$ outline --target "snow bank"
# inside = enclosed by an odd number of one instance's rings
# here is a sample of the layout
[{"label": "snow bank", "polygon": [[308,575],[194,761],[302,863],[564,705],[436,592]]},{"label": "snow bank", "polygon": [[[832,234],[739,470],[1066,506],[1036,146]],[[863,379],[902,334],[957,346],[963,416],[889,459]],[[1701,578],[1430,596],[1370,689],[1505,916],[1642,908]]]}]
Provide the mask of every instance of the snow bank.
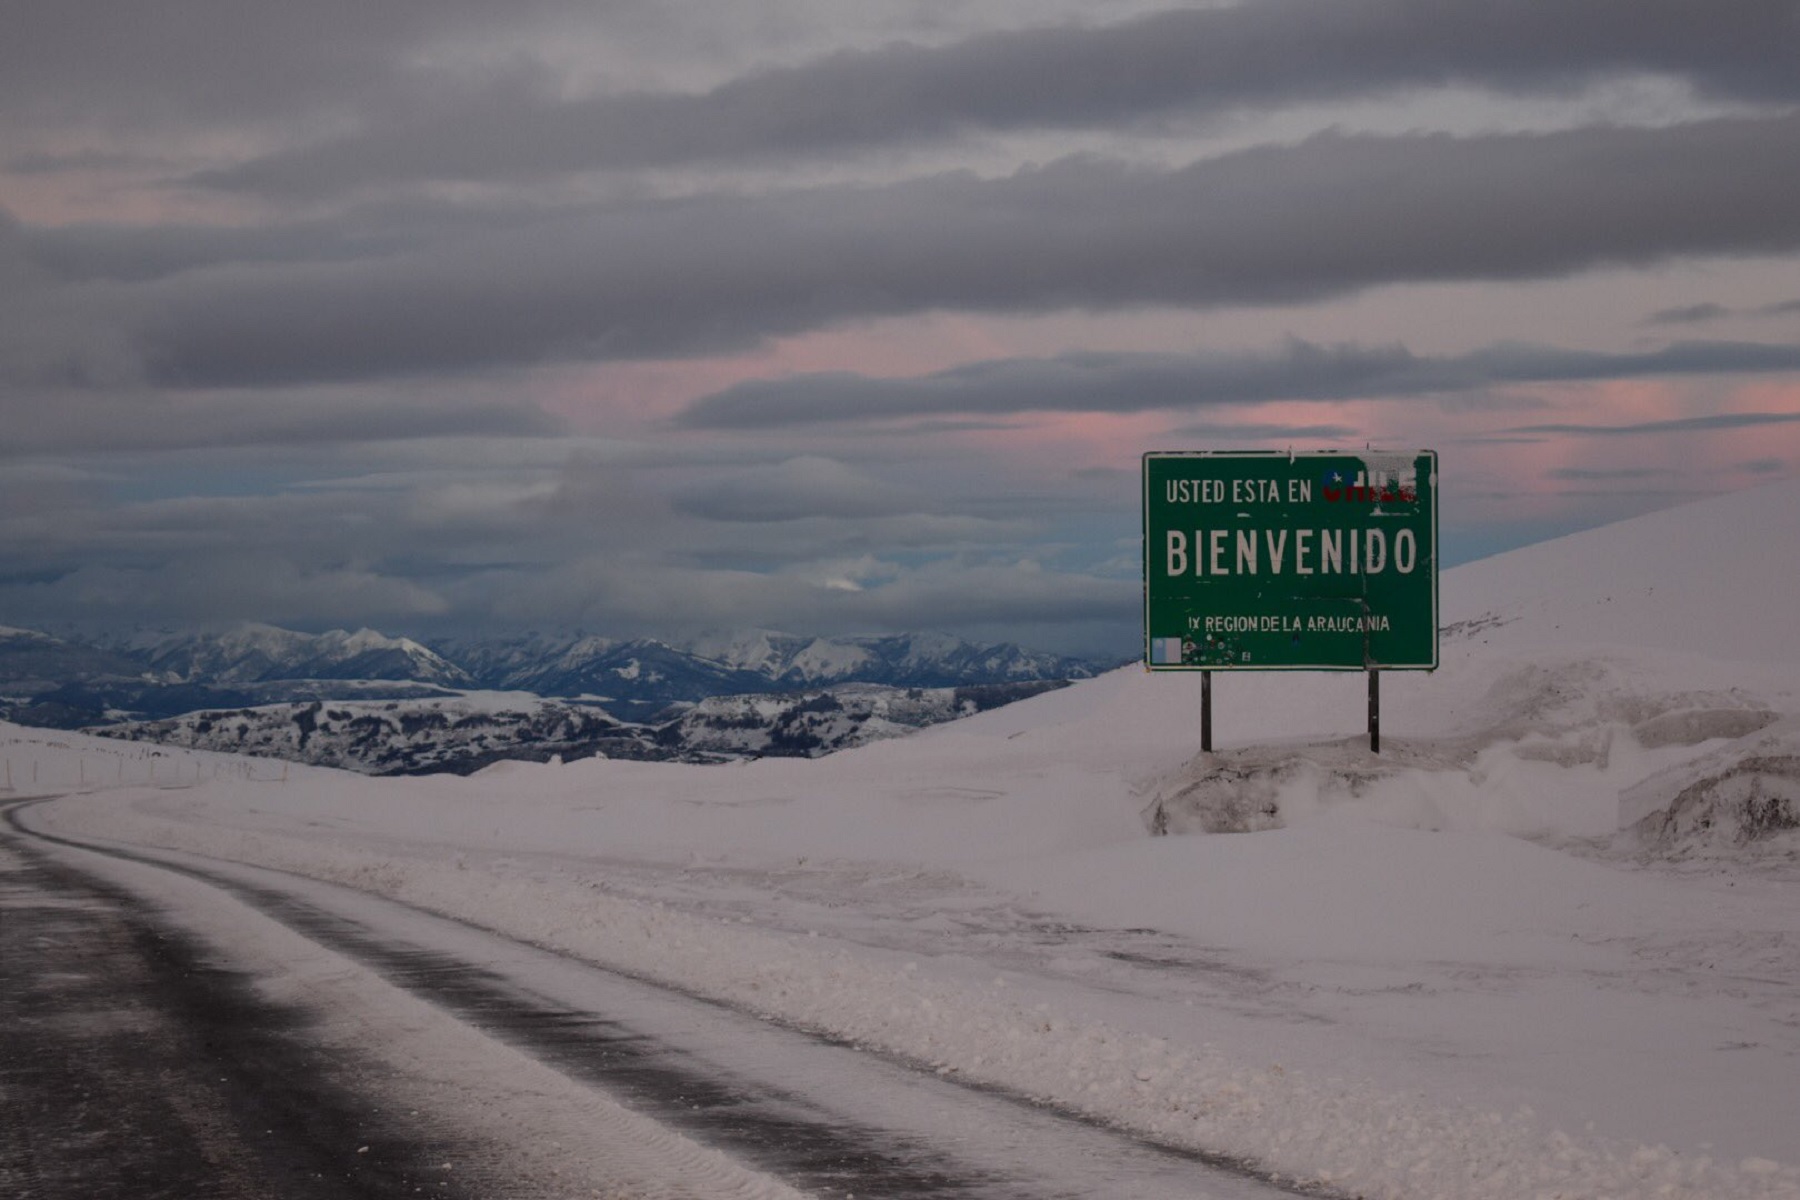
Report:
[{"label": "snow bank", "polygon": [[1332,739],[1254,743],[1196,756],[1150,783],[1142,816],[1152,832],[1220,833],[1266,831],[1336,812],[1409,828],[1495,831],[1542,839],[1607,837],[1646,814],[1625,815],[1619,797],[1649,775],[1690,759],[1698,748],[1753,734],[1784,719],[1778,705],[1792,702],[1788,689],[1700,688],[1690,686],[1687,660],[1642,652],[1577,657],[1546,651],[1527,657],[1468,654],[1459,665],[1462,685],[1475,697],[1435,712],[1405,712],[1391,724],[1416,733],[1384,736],[1381,754],[1370,753],[1365,733]]},{"label": "snow bank", "polygon": [[1658,855],[1678,856],[1751,850],[1800,860],[1800,718],[1791,717],[1702,755],[1666,769],[1621,792],[1618,823],[1625,832],[1620,844],[1639,846]]}]

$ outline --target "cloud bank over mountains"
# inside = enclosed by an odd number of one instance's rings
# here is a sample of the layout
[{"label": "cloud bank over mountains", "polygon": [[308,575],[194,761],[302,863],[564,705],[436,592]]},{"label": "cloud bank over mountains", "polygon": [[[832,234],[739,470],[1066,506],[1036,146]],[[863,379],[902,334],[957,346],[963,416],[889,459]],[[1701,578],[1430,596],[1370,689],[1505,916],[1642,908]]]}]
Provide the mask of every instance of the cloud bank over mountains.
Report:
[{"label": "cloud bank over mountains", "polygon": [[211,0],[70,7],[31,0],[0,59],[0,411],[10,433],[0,446],[0,620],[597,626],[629,634],[754,623],[831,632],[924,627],[1092,650],[1129,643],[1136,618],[1136,459],[1143,450],[1308,443],[1435,445],[1444,457],[1446,553],[1452,560],[1642,510],[1660,471],[1663,502],[1793,473],[1800,462],[1800,295],[1800,3],[1749,2],[1714,11],[1658,1],[1253,0],[1232,6],[979,2],[931,16],[908,5],[761,0],[701,19],[651,3],[422,3],[256,12]]}]

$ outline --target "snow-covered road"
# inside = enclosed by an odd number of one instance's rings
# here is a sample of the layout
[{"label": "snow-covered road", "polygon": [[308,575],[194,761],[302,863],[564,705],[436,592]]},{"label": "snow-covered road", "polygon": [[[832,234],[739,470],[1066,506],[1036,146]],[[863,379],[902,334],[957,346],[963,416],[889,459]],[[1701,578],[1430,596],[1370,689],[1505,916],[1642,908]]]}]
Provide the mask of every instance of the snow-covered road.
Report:
[{"label": "snow-covered road", "polygon": [[[77,842],[12,828],[7,833],[25,852],[101,881],[102,888],[136,895],[252,979],[269,999],[305,1010],[323,1043],[378,1064],[361,1082],[371,1109],[404,1104],[412,1122],[476,1161],[486,1178],[470,1194],[786,1195],[1016,1197],[1193,1197],[1238,1200],[1295,1194],[1232,1163],[1163,1146],[1025,1100],[750,1014],[357,890],[279,871],[171,851]],[[372,1176],[343,1194],[386,1194]],[[412,1194],[414,1175],[394,1174],[395,1194]],[[433,1184],[470,1186],[451,1166]],[[357,1148],[344,1145],[339,1154],[355,1165]]]},{"label": "snow-covered road", "polygon": [[0,834],[0,1111],[0,1193],[9,1197],[132,1200],[153,1196],[254,1200],[275,1195],[296,1200],[399,1195],[476,1196],[494,1194],[482,1166],[495,1160],[494,1147],[444,1135],[416,1112],[387,1103],[366,1061],[310,1039],[308,1013],[258,993],[249,976],[228,966],[201,941],[149,913],[136,895],[76,869],[9,832]]}]

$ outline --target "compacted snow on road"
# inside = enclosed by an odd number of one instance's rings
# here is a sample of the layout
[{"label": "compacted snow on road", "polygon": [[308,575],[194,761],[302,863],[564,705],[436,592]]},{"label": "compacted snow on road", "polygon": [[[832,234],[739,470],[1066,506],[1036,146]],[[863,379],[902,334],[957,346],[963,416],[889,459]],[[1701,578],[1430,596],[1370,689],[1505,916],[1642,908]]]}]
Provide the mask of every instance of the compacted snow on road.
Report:
[{"label": "compacted snow on road", "polygon": [[335,1012],[319,1035],[368,1049],[385,1089],[417,1098],[519,1194],[1151,1196],[1570,1197],[1800,1197],[1800,649],[1785,626],[1800,580],[1800,484],[1790,483],[1643,517],[1446,572],[1442,668],[1383,677],[1383,754],[1367,752],[1360,675],[1230,675],[1215,680],[1217,755],[1197,754],[1198,679],[1125,670],[980,716],[831,757],[705,767],[604,761],[495,767],[472,777],[386,780],[116,743],[13,727],[0,730],[14,801],[7,844],[125,890],[250,974],[272,998]]},{"label": "compacted snow on road", "polygon": [[[463,1163],[459,1194],[793,1197],[797,1195],[1067,1197],[1104,1195],[1123,1184],[1133,1195],[1253,1200],[1290,1194],[1244,1167],[1132,1137],[723,1006],[342,885],[183,853],[109,847],[96,856],[66,840],[38,837],[28,843],[141,896],[248,971],[281,1004],[321,1024],[315,1040],[373,1061],[353,1082],[380,1106],[399,1107]],[[413,1194],[417,1180],[403,1177],[395,1189],[368,1188],[348,1194]],[[416,1174],[440,1190],[452,1184],[427,1166]]]}]

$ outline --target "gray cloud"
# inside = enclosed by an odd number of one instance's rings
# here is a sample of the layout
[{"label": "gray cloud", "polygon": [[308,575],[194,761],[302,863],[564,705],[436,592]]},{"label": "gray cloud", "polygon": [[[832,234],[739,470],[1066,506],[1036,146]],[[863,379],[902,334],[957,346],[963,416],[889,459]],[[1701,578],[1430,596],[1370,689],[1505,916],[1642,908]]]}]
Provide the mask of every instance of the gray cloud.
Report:
[{"label": "gray cloud", "polygon": [[84,331],[83,352],[34,369],[77,376],[129,349],[152,382],[206,386],[365,378],[550,360],[625,358],[717,352],[848,319],[947,309],[1025,312],[1163,304],[1196,306],[1311,301],[1387,282],[1554,277],[1604,265],[1648,264],[1679,255],[1777,253],[1800,249],[1800,115],[1771,119],[1727,119],[1657,130],[1613,129],[1471,138],[1318,136],[1297,146],[1248,150],[1172,171],[1133,169],[1111,161],[1075,158],[992,182],[956,174],[895,185],[603,205],[484,236],[450,237],[408,252],[352,260],[215,265],[140,284],[92,284],[59,288],[41,320]]},{"label": "gray cloud", "polygon": [[1573,423],[1552,423],[1517,427],[1509,432],[1531,434],[1560,434],[1582,436],[1628,436],[1725,430],[1800,422],[1800,413],[1761,412],[1724,414],[1621,425],[1597,425]]},{"label": "gray cloud", "polygon": [[1260,0],[1231,7],[1171,10],[1104,27],[1039,28],[986,33],[947,46],[889,45],[739,77],[702,94],[610,94],[568,101],[529,91],[444,106],[416,118],[208,173],[202,181],[218,186],[302,194],[405,179],[490,179],[799,153],[830,153],[988,130],[1117,127],[1136,118],[1350,97],[1457,83],[1509,91],[1567,91],[1583,83],[1639,71],[1684,78],[1704,95],[1788,101],[1800,96],[1800,25],[1793,0],[1757,0],[1704,10],[1673,0],[1589,0],[1573,5],[1534,0],[1497,0],[1477,6],[1441,0]]},{"label": "gray cloud", "polygon": [[1735,464],[1738,470],[1753,474],[1764,475],[1771,475],[1783,473],[1787,470],[1787,462],[1781,458],[1765,457],[1745,461]]},{"label": "gray cloud", "polygon": [[1704,302],[1691,305],[1659,310],[1645,319],[1646,324],[1688,324],[1714,321],[1731,315],[1732,310],[1718,303]]},{"label": "gray cloud", "polygon": [[1504,345],[1472,353],[1462,359],[1476,375],[1494,382],[1553,382],[1645,377],[1789,371],[1800,365],[1800,344],[1717,341],[1683,341],[1652,351],[1630,354],[1615,354],[1519,344]]},{"label": "gray cloud", "polygon": [[[473,468],[445,456],[436,469],[376,478],[333,471],[335,451],[277,456],[255,447],[109,459],[116,475],[107,484],[69,491],[55,505],[0,511],[0,560],[58,576],[88,565],[140,570],[168,560],[243,563],[274,555],[308,574],[345,569],[429,581],[499,564],[530,570],[583,554],[618,553],[683,537],[665,503],[640,485],[639,473],[573,458],[550,470],[540,466]],[[379,452],[370,444],[359,447],[363,458]]]},{"label": "gray cloud", "polygon": [[[368,622],[412,629],[525,621],[669,633],[692,624],[801,624],[815,617],[838,628],[942,626],[959,613],[996,611],[994,597],[956,597],[958,577],[974,590],[1018,580],[990,561],[1045,533],[1046,511],[1029,496],[967,496],[968,483],[920,499],[844,463],[811,456],[719,476],[706,464],[619,465],[578,453],[550,470],[533,455],[497,454],[486,466],[475,442],[461,463],[444,457],[436,468],[330,478],[330,455],[275,461],[247,449],[120,459],[111,478],[24,462],[0,468],[0,609],[12,623],[263,619],[306,624]],[[1045,592],[1030,608],[1047,621],[1064,609],[1092,616],[1095,600],[1078,573],[1039,572]],[[380,453],[374,445],[359,448],[359,460]],[[859,587],[885,596],[849,597]],[[1126,604],[1110,620],[1129,618]]]},{"label": "gray cloud", "polygon": [[321,219],[252,224],[163,222],[153,225],[84,222],[49,226],[24,226],[0,210],[0,246],[21,271],[29,270],[41,284],[144,283],[207,268],[243,269],[276,265],[343,264],[391,259],[429,251],[434,245],[478,239],[536,223],[542,217],[529,207],[519,210],[411,198],[406,201],[355,206]]},{"label": "gray cloud", "polygon": [[47,453],[144,454],[181,450],[256,447],[307,447],[457,437],[552,438],[564,429],[563,422],[530,405],[514,401],[435,396],[409,398],[388,393],[375,397],[362,392],[301,389],[250,394],[229,392],[175,393],[147,390],[44,390],[0,391],[0,415],[8,431],[0,444],[0,460]]},{"label": "gray cloud", "polygon": [[166,0],[151,6],[127,0],[86,0],[80,5],[29,1],[5,6],[7,37],[0,41],[0,103],[12,118],[84,128],[152,129],[174,125],[226,126],[334,115],[339,125],[352,110],[384,109],[397,118],[443,97],[446,83],[421,62],[438,46],[481,38],[584,7],[565,0],[518,0],[500,9],[482,0],[395,0],[373,5],[351,0],[312,0],[302,5],[246,5],[227,0]]},{"label": "gray cloud", "polygon": [[416,580],[355,567],[307,568],[277,554],[249,554],[232,558],[204,555],[135,567],[84,565],[66,574],[36,582],[0,581],[0,604],[19,619],[57,624],[78,613],[83,620],[135,624],[147,622],[195,623],[258,620],[316,626],[378,622],[410,624],[443,615],[449,606],[442,596]]},{"label": "gray cloud", "polygon": [[1498,345],[1454,357],[1419,356],[1401,346],[1318,345],[1292,340],[1277,352],[1262,354],[1070,354],[1051,359],[996,360],[915,378],[876,378],[840,373],[804,375],[783,380],[747,382],[696,400],[678,419],[680,425],[698,428],[750,429],[825,422],[862,421],[935,414],[991,414],[1036,411],[1148,411],[1296,400],[1360,399],[1450,393],[1508,384],[1800,369],[1800,345],[1689,341],[1638,354],[1612,354],[1524,344]]},{"label": "gray cloud", "polygon": [[940,562],[893,573],[888,581],[857,589],[821,583],[805,575],[692,569],[665,565],[624,565],[608,560],[584,559],[542,576],[510,581],[503,591],[491,589],[494,619],[511,625],[555,617],[636,630],[686,631],[759,625],[836,632],[888,629],[1048,626],[1089,623],[1105,624],[1121,646],[1129,643],[1120,635],[1134,620],[1139,583],[1043,569],[1032,564],[971,564]]},{"label": "gray cloud", "polygon": [[677,497],[676,504],[682,511],[720,521],[739,522],[789,521],[824,514],[839,518],[862,518],[922,511],[922,501],[905,490],[831,459],[815,456],[803,456],[780,463],[742,471],[695,486]]},{"label": "gray cloud", "polygon": [[1685,324],[1707,322],[1734,316],[1775,317],[1800,313],[1800,299],[1745,308],[1734,308],[1711,302],[1706,302],[1660,310],[1645,319],[1645,324]]},{"label": "gray cloud", "polygon": [[1244,443],[1289,440],[1315,440],[1337,442],[1350,437],[1358,431],[1350,426],[1326,424],[1297,425],[1289,426],[1275,423],[1237,422],[1188,424],[1171,430],[1171,435],[1198,439]]},{"label": "gray cloud", "polygon": [[73,171],[131,171],[152,169],[164,174],[172,173],[179,168],[175,161],[150,155],[89,150],[72,152],[33,151],[14,155],[0,162],[0,170],[19,176],[50,175]]},{"label": "gray cloud", "polygon": [[1440,411],[1453,414],[1482,414],[1539,410],[1553,407],[1552,403],[1541,395],[1512,391],[1479,390],[1459,393],[1439,393],[1433,397],[1433,401]]},{"label": "gray cloud", "polygon": [[1668,475],[1667,470],[1660,468],[1588,468],[1566,467],[1546,471],[1546,478],[1565,481],[1634,480]]}]

